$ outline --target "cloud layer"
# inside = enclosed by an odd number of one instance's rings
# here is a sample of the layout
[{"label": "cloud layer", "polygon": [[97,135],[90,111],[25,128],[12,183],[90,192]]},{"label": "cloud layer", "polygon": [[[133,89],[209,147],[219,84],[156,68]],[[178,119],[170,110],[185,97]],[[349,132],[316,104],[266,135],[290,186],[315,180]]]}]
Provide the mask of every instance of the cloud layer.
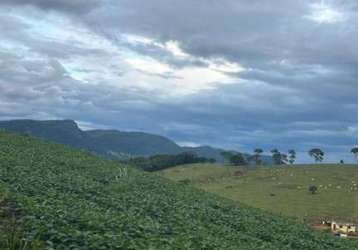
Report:
[{"label": "cloud layer", "polygon": [[306,151],[315,146],[321,147],[328,152],[329,161],[350,160],[349,149],[358,144],[358,5],[354,0],[326,1],[277,1],[273,6],[271,1],[254,0],[194,1],[168,1],[110,0],[104,1],[29,0],[25,1],[0,1],[0,115],[2,119],[21,118],[72,118],[95,127],[110,127],[129,130],[141,130],[163,134],[186,144],[205,144],[248,151],[256,147],[263,147],[266,151],[276,147],[284,151],[294,148],[301,153],[300,161],[307,161]]}]

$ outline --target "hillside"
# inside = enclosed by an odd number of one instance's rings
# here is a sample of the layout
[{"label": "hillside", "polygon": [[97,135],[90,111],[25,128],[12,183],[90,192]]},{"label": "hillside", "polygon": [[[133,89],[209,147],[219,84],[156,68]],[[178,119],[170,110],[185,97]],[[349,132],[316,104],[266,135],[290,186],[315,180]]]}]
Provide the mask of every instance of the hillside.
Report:
[{"label": "hillside", "polygon": [[183,151],[177,144],[167,138],[161,136],[139,132],[124,132],[113,130],[93,130],[84,132],[92,139],[96,142],[96,151],[102,153],[119,152],[124,153],[130,155],[141,155],[148,156],[146,155],[165,154],[177,154]]},{"label": "hillside", "polygon": [[143,156],[157,154],[176,154],[182,152],[182,148],[167,138],[160,136],[146,133],[136,132],[124,132],[113,130],[100,130],[84,131],[79,128],[75,121],[70,120],[37,121],[33,120],[15,120],[11,121],[0,121],[0,128],[17,133],[27,134],[52,141],[79,148],[89,150],[92,152],[116,158],[120,158],[130,156]]},{"label": "hillside", "polygon": [[[170,179],[178,181],[186,179],[190,180],[191,185],[218,195],[275,213],[312,220],[323,218],[329,219],[336,218],[350,221],[358,219],[358,166],[311,165],[303,166],[266,167],[257,169],[252,169],[242,172],[237,172],[239,168],[233,168],[207,164],[206,165],[198,164],[200,165],[180,166],[162,171],[161,175]],[[312,185],[318,186],[318,190],[317,194],[313,195],[308,192],[308,187]]]},{"label": "hillside", "polygon": [[[243,205],[238,206],[232,202],[192,188],[183,184],[177,184],[154,175],[147,174],[112,162],[97,158],[85,152],[71,149],[61,145],[48,143],[26,136],[21,136],[0,132],[0,190],[2,199],[1,206],[2,214],[14,214],[22,237],[38,243],[36,249],[212,249],[353,249],[358,247],[355,242],[340,240],[323,233],[313,231],[300,222],[262,212]],[[5,238],[9,238],[10,231],[7,223],[0,225],[0,249],[5,248]]]}]

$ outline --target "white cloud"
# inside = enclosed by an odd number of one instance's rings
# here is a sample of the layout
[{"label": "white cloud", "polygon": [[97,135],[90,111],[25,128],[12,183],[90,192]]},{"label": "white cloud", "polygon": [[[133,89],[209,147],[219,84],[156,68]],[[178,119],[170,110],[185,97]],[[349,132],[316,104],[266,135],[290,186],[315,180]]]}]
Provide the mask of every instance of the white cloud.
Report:
[{"label": "white cloud", "polygon": [[76,123],[77,123],[79,128],[86,131],[86,130],[103,129],[110,129],[109,127],[104,125],[98,124],[97,123],[95,124],[91,122],[83,121],[78,121],[77,119]]},{"label": "white cloud", "polygon": [[230,62],[224,59],[216,59],[212,60],[204,60],[209,64],[209,68],[214,70],[217,71],[225,73],[238,73],[244,71],[244,69],[240,64],[232,62]]},{"label": "white cloud", "polygon": [[[126,36],[137,43],[148,44],[148,43],[167,50],[175,56],[187,60],[197,60],[203,62],[203,66],[188,66],[181,68],[172,67],[171,65],[154,58],[137,54],[125,58],[125,62],[138,71],[134,75],[131,73],[126,76],[123,76],[122,80],[126,79],[130,76],[132,86],[135,85],[153,90],[157,90],[161,97],[166,97],[170,98],[174,96],[178,97],[182,96],[191,95],[203,90],[209,90],[217,88],[220,84],[230,84],[240,82],[237,78],[229,75],[226,73],[237,73],[244,70],[239,64],[230,62],[224,59],[211,59],[195,58],[181,50],[177,42],[173,41],[169,41],[163,44],[155,43],[149,38],[133,36]],[[145,76],[138,76],[142,73],[145,73]],[[159,78],[167,76],[165,80]]]},{"label": "white cloud", "polygon": [[348,132],[351,133],[358,133],[358,125],[354,126],[348,126]]},{"label": "white cloud", "polygon": [[201,146],[201,144],[193,142],[187,141],[180,141],[182,142],[177,142],[177,144],[183,147],[197,147]]},{"label": "white cloud", "polygon": [[149,73],[156,74],[164,74],[171,71],[171,68],[167,65],[156,60],[148,57],[138,57],[140,56],[136,57],[127,58],[124,60],[128,63],[135,69]]},{"label": "white cloud", "polygon": [[180,47],[178,42],[176,41],[170,40],[165,43],[165,48],[175,56],[177,57],[184,58],[189,58],[190,56],[190,55],[184,52]]},{"label": "white cloud", "polygon": [[345,14],[338,9],[332,6],[328,5],[323,1],[320,2],[322,3],[317,3],[311,4],[311,12],[309,15],[305,15],[304,18],[308,19],[315,22],[322,24],[330,24],[342,22],[346,21],[347,17]]}]

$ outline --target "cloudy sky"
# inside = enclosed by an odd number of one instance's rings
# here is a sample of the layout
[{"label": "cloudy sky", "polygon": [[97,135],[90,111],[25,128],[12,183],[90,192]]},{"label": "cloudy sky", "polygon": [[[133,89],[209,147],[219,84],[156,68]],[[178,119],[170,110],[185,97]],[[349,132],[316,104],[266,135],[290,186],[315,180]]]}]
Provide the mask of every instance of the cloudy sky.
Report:
[{"label": "cloudy sky", "polygon": [[293,148],[300,152],[300,162],[309,161],[306,151],[313,147],[321,147],[327,154],[327,161],[348,160],[352,158],[349,153],[351,147],[358,145],[358,4],[356,0],[321,1],[317,0],[258,0],[151,0],[0,0],[0,116],[1,120],[22,118],[45,119],[57,119],[68,118],[78,121],[83,128],[114,128],[122,130],[139,130],[165,135],[184,145],[207,145],[249,151],[258,146],[266,150],[277,148],[283,151]]}]

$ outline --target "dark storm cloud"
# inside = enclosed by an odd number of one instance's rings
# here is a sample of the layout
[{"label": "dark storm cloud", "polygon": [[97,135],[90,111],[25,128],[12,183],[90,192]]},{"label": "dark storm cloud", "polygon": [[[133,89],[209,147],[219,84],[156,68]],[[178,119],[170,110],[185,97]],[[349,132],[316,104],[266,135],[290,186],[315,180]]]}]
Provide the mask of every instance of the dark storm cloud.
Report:
[{"label": "dark storm cloud", "polygon": [[54,10],[67,12],[72,13],[85,13],[93,9],[94,8],[98,7],[101,1],[99,0],[2,0],[0,4],[14,5],[25,6],[33,6],[46,10]]},{"label": "dark storm cloud", "polygon": [[[310,11],[309,4],[316,1],[276,1],[274,5],[269,1],[248,1],[244,0],[238,1],[231,0],[217,1],[173,1],[157,0],[159,1],[122,0],[109,3],[110,9],[101,8],[91,14],[87,19],[90,23],[100,25],[96,20],[103,15],[104,27],[108,28],[108,32],[118,31],[144,35],[165,41],[170,39],[180,41],[184,49],[193,55],[206,57],[215,56],[222,56],[233,60],[237,60],[248,66],[260,67],[261,65],[270,67],[269,63],[276,60],[289,59],[296,63],[330,63],[357,62],[358,45],[356,17],[352,16],[349,22],[344,24],[320,25],[304,18]],[[346,3],[347,12],[352,10],[351,6]]]},{"label": "dark storm cloud", "polygon": [[[321,146],[337,158],[341,152],[348,152],[349,147],[358,144],[358,29],[357,4],[354,0],[326,1],[334,10],[342,14],[342,20],[328,22],[316,22],[308,18],[313,13],[312,5],[321,1],[293,1],[281,0],[273,2],[268,0],[225,0],[221,1],[163,0],[147,1],[139,0],[85,1],[5,0],[0,3],[20,9],[35,6],[37,11],[55,10],[61,16],[67,17],[75,24],[80,23],[121,50],[125,49],[140,55],[150,57],[169,65],[173,71],[162,73],[135,70],[130,72],[172,80],[183,80],[172,74],[175,70],[196,67],[208,67],[208,60],[219,58],[242,65],[245,71],[227,74],[240,83],[234,84],[215,83],[213,89],[206,89],[192,95],[161,98],[157,90],[140,89],[134,85],[130,88],[118,79],[106,79],[110,84],[96,80],[89,85],[72,76],[72,72],[59,62],[89,55],[100,67],[110,56],[112,50],[88,47],[88,41],[82,42],[57,39],[43,39],[32,33],[24,19],[3,12],[0,16],[1,40],[5,45],[20,44],[27,47],[21,51],[0,48],[0,115],[4,117],[69,118],[114,128],[149,131],[166,135],[178,141],[220,146],[248,151],[256,147],[262,147],[266,150],[276,147],[285,151],[292,147],[303,153],[313,146]],[[162,46],[169,41],[176,41],[188,57],[178,58]],[[126,34],[152,39],[149,43],[133,43],[125,39]],[[126,69],[120,68],[120,74],[125,75]],[[29,57],[28,53],[35,53],[36,57]],[[85,68],[77,71],[91,72]]]}]

